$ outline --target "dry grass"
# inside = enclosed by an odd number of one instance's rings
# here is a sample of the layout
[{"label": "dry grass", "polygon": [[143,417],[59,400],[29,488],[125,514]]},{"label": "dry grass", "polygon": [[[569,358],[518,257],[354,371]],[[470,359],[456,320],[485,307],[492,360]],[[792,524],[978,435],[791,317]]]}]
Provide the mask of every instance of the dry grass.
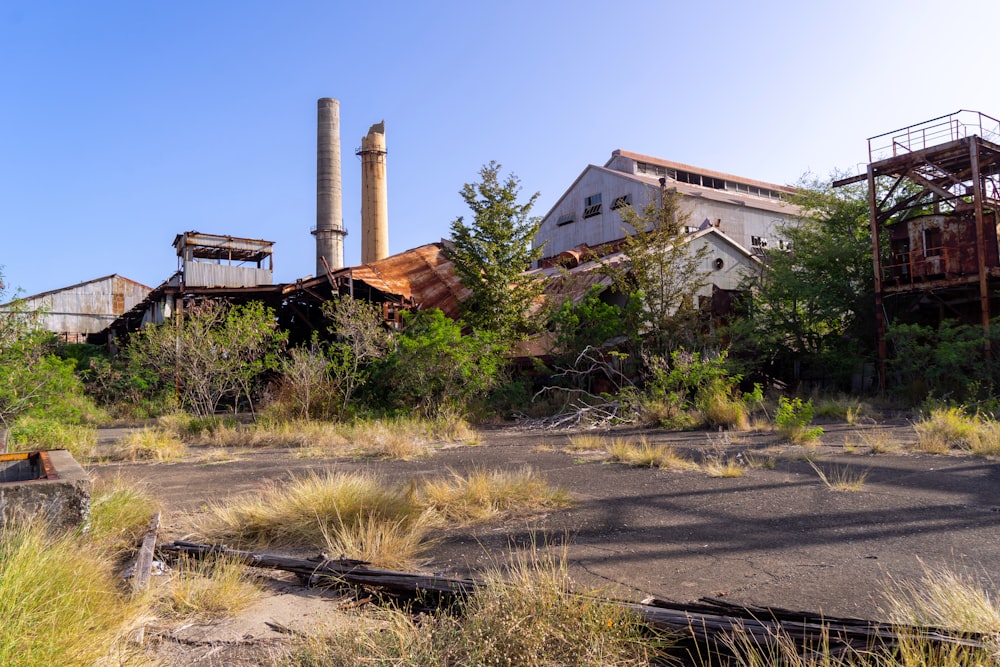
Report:
[{"label": "dry grass", "polygon": [[776,466],[777,458],[777,454],[766,450],[761,450],[757,451],[747,451],[742,454],[747,466],[752,469],[772,469]]},{"label": "dry grass", "polygon": [[413,489],[414,502],[421,508],[433,512],[439,522],[451,525],[456,523],[464,525],[479,523],[500,518],[529,514],[567,506],[570,502],[565,490],[551,487],[529,467],[512,471],[492,471],[478,470],[463,476],[454,472],[450,476],[426,480]]},{"label": "dry grass", "polygon": [[361,516],[357,521],[348,523],[342,522],[322,529],[327,553],[338,556],[343,555],[377,564],[380,568],[403,569],[411,567],[431,544],[425,538],[432,522],[430,513],[422,513],[414,519],[404,518],[393,520],[370,515]]},{"label": "dry grass", "polygon": [[747,464],[743,462],[742,457],[739,455],[729,457],[721,455],[711,455],[705,459],[701,466],[701,470],[709,476],[717,478],[734,478],[741,477],[747,469]]},{"label": "dry grass", "polygon": [[968,448],[971,438],[977,427],[978,419],[968,416],[961,408],[952,407],[935,409],[913,424],[918,438],[913,448],[923,452],[935,454],[947,454],[954,448]]},{"label": "dry grass", "polygon": [[68,534],[51,534],[43,523],[36,521],[29,524],[9,524],[4,528],[0,548],[0,650],[0,664],[7,666],[142,664],[126,639],[143,620],[146,610],[142,603],[128,600],[118,586],[119,574],[116,565],[103,551],[87,541]]},{"label": "dry grass", "polygon": [[149,427],[130,432],[109,452],[108,458],[115,461],[137,462],[142,461],[164,462],[178,460],[184,458],[187,453],[187,448],[175,434],[160,427]]},{"label": "dry grass", "polygon": [[303,642],[289,664],[305,666],[322,665],[529,665],[550,666],[575,665],[580,667],[649,665],[659,646],[637,618],[618,606],[601,601],[599,590],[575,594],[564,560],[531,552],[515,555],[509,569],[493,568],[486,576],[487,586],[477,590],[461,606],[458,614],[443,612],[415,617],[400,611],[384,610],[376,614],[377,632],[353,622],[325,636]]},{"label": "dry grass", "polygon": [[844,450],[849,453],[874,454],[894,453],[900,451],[902,447],[892,437],[891,431],[875,426],[863,428],[853,434],[853,438],[845,435]]},{"label": "dry grass", "polygon": [[1000,423],[992,419],[976,415],[972,417],[957,407],[935,409],[913,424],[918,438],[913,448],[925,452],[935,454],[948,454],[957,451],[978,456],[993,456],[1000,455]]},{"label": "dry grass", "polygon": [[651,467],[674,470],[691,470],[699,468],[697,464],[681,455],[671,446],[654,444],[650,443],[644,437],[635,442],[617,439],[607,444],[606,449],[611,461],[618,462],[637,467]]},{"label": "dry grass", "polygon": [[567,443],[564,449],[569,452],[586,452],[603,450],[608,441],[605,437],[590,433],[574,434],[567,439]]},{"label": "dry grass", "polygon": [[211,505],[196,527],[197,534],[206,539],[245,546],[322,546],[326,543],[325,534],[332,534],[334,528],[342,524],[350,525],[370,517],[376,517],[391,523],[414,519],[417,514],[403,491],[388,487],[372,474],[310,474],[281,484],[271,483],[260,492],[237,499]]},{"label": "dry grass", "polygon": [[203,560],[183,557],[176,562],[174,577],[160,588],[160,606],[169,615],[183,617],[218,617],[232,614],[246,608],[263,597],[263,592],[253,581],[253,576],[244,564],[230,558],[220,557]]},{"label": "dry grass", "polygon": [[959,573],[947,568],[933,568],[923,565],[924,573],[919,582],[901,582],[890,579],[886,596],[888,607],[885,611],[888,618],[894,623],[938,627],[960,632],[993,635],[1000,633],[1000,600],[986,588],[995,589],[988,578]]},{"label": "dry grass", "polygon": [[126,481],[119,477],[108,479],[99,479],[94,484],[91,498],[90,519],[87,525],[87,533],[90,539],[104,548],[113,556],[118,556],[135,549],[142,538],[154,513],[158,510],[158,502],[140,485]]},{"label": "dry grass", "polygon": [[811,459],[807,459],[808,464],[811,466],[825,486],[831,490],[845,492],[857,492],[862,490],[868,475],[868,471],[857,472],[847,468],[834,467],[831,471],[826,472],[814,463]]}]

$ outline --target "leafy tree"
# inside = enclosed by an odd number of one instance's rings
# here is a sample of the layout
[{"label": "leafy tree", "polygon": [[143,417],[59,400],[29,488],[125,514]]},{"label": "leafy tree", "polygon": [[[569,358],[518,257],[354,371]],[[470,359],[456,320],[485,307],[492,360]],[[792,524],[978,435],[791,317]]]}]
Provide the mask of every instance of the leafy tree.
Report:
[{"label": "leafy tree", "polygon": [[460,194],[473,213],[473,221],[469,225],[459,216],[451,225],[451,244],[447,252],[461,281],[473,294],[463,305],[463,318],[475,331],[496,333],[500,340],[511,342],[522,339],[537,328],[529,316],[535,298],[541,293],[543,286],[540,280],[524,273],[541,255],[541,248],[532,249],[531,245],[541,220],[528,216],[539,194],[532,194],[524,204],[517,201],[521,189],[519,180],[513,173],[501,182],[499,163],[492,161],[480,170],[481,182],[465,184]]},{"label": "leafy tree", "polygon": [[173,384],[181,405],[202,416],[213,416],[225,399],[237,404],[241,398],[246,398],[252,411],[254,400],[263,386],[266,374],[278,368],[278,354],[287,335],[277,330],[273,310],[256,301],[232,307],[218,302],[206,302],[187,311],[179,321],[168,322],[133,334],[126,349],[128,371],[132,381],[145,387],[145,394],[161,392]]},{"label": "leafy tree", "polygon": [[[920,401],[930,396],[942,399],[964,402],[995,400],[995,389],[1000,379],[1000,367],[995,359],[986,360],[983,353],[983,330],[980,324],[965,324],[953,319],[945,319],[937,326],[916,324],[894,323],[889,328],[887,337],[894,350],[894,357],[888,361],[892,389],[913,401]],[[997,332],[1000,325],[1000,317],[991,321],[990,332]],[[993,345],[999,336],[993,333]]]},{"label": "leafy tree", "polygon": [[604,264],[603,270],[613,281],[616,290],[637,300],[641,307],[626,310],[626,327],[633,340],[641,340],[643,349],[660,356],[680,347],[698,348],[703,328],[697,294],[707,283],[707,272],[700,268],[708,247],[694,247],[679,234],[688,216],[680,209],[678,192],[664,189],[659,197],[651,197],[644,208],[637,210],[631,206],[618,209],[626,225],[622,249],[629,261],[621,265]]},{"label": "leafy tree", "polygon": [[771,250],[762,269],[743,283],[751,298],[745,318],[734,326],[735,355],[752,360],[757,370],[767,375],[795,382],[801,366],[822,368],[827,375],[844,380],[870,349],[874,339],[873,282],[867,195],[865,186],[835,188],[817,181],[802,181],[799,196],[793,201],[805,211],[799,224],[785,227],[781,233],[791,244],[791,251]]},{"label": "leafy tree", "polygon": [[[18,416],[28,413],[50,412],[53,417],[69,421],[79,420],[80,414],[79,403],[83,401],[82,385],[73,372],[75,361],[60,359],[56,353],[56,341],[51,333],[41,328],[36,314],[26,310],[21,302],[15,300],[0,310],[0,449],[5,448],[7,430]],[[0,301],[4,300],[3,282],[0,275]]]},{"label": "leafy tree", "polygon": [[600,297],[602,288],[596,286],[589,289],[578,304],[567,298],[551,315],[551,326],[555,334],[554,346],[560,355],[576,355],[589,346],[600,346],[624,333],[624,314],[621,308],[603,301]]},{"label": "leafy tree", "polygon": [[335,386],[341,397],[342,408],[346,409],[356,389],[364,384],[368,377],[368,367],[372,362],[385,356],[391,347],[392,335],[383,325],[381,309],[378,305],[348,296],[340,296],[323,304],[323,313],[331,321],[330,332],[336,337],[328,349],[329,367]]},{"label": "leafy tree", "polygon": [[428,416],[468,412],[475,401],[484,397],[501,378],[504,365],[501,349],[493,334],[475,331],[469,335],[463,335],[461,323],[450,320],[438,309],[404,315],[404,332],[396,338],[396,347],[380,366],[376,381],[368,390],[373,399],[396,409],[408,408],[415,409]]}]

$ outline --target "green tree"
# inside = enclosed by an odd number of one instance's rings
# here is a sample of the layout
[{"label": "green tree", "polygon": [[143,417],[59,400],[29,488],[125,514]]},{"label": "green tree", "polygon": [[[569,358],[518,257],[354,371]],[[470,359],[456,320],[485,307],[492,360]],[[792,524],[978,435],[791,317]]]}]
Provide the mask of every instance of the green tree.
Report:
[{"label": "green tree", "polygon": [[323,313],[331,322],[329,330],[335,337],[328,350],[329,368],[337,391],[340,395],[342,409],[346,409],[355,391],[367,381],[369,368],[374,361],[385,357],[391,347],[392,335],[383,325],[381,308],[375,304],[348,296],[339,296],[323,304]]},{"label": "green tree", "polygon": [[[55,418],[70,421],[78,420],[83,396],[82,384],[73,373],[75,361],[58,358],[55,337],[40,327],[37,314],[27,310],[22,302],[15,300],[0,309],[0,450],[6,447],[7,430],[16,418],[27,413],[50,413]],[[0,301],[4,300],[3,281],[0,275]]]},{"label": "green tree", "polygon": [[703,325],[697,294],[707,283],[707,272],[701,268],[708,247],[692,245],[680,232],[689,216],[680,209],[679,194],[674,190],[662,190],[658,197],[650,197],[646,206],[639,210],[629,206],[618,209],[626,226],[622,249],[629,261],[618,265],[605,263],[602,269],[612,280],[617,291],[637,301],[640,307],[625,310],[627,331],[634,341],[642,341],[642,349],[652,354],[664,356],[681,347],[696,348],[701,344]]},{"label": "green tree", "polygon": [[802,180],[799,194],[793,201],[804,209],[800,224],[783,227],[782,234],[791,245],[791,251],[771,249],[760,271],[744,280],[744,287],[751,296],[744,318],[734,325],[735,355],[751,360],[758,372],[790,382],[798,381],[801,368],[815,367],[831,379],[846,380],[853,369],[870,352],[874,339],[872,253],[866,186],[835,188],[815,180]]},{"label": "green tree", "polygon": [[467,225],[462,216],[451,223],[451,242],[447,253],[461,282],[473,293],[463,305],[463,318],[474,330],[495,333],[503,340],[512,342],[521,339],[538,328],[530,316],[535,298],[542,293],[543,286],[540,280],[524,273],[541,255],[541,248],[532,249],[531,245],[541,220],[528,216],[539,194],[532,194],[524,204],[517,201],[521,189],[519,180],[513,173],[501,181],[499,164],[493,161],[480,170],[481,182],[465,184],[460,194],[473,213],[473,222]]},{"label": "green tree", "polygon": [[189,310],[178,320],[151,327],[132,335],[126,350],[128,373],[135,382],[145,386],[147,395],[160,393],[167,387],[175,386],[180,405],[202,416],[212,416],[224,401],[231,401],[235,407],[242,397],[247,400],[251,410],[268,374],[279,367],[279,353],[287,335],[277,329],[273,311],[258,301],[236,306],[210,301]]},{"label": "green tree", "polygon": [[371,399],[397,409],[415,409],[427,416],[468,412],[476,401],[485,397],[501,378],[504,365],[501,348],[493,334],[475,331],[469,335],[463,335],[461,323],[450,320],[439,310],[434,309],[404,316],[404,332],[395,338],[396,347],[381,365],[375,383],[368,389]]}]

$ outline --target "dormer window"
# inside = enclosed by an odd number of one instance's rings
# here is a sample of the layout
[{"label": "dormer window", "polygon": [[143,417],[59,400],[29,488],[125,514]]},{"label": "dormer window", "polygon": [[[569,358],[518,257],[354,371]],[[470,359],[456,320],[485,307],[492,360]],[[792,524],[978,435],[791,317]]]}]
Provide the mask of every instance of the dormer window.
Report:
[{"label": "dormer window", "polygon": [[624,207],[632,205],[631,194],[625,194],[615,199],[612,205],[612,210],[616,210]]},{"label": "dormer window", "polygon": [[600,193],[585,198],[583,218],[588,218],[601,214],[601,206],[602,198]]}]

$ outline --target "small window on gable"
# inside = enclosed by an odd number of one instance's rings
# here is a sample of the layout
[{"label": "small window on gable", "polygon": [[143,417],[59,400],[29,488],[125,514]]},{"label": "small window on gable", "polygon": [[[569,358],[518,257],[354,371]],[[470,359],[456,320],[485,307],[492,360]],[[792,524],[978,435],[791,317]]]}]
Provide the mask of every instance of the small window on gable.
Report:
[{"label": "small window on gable", "polygon": [[575,216],[571,213],[561,215],[557,220],[556,223],[557,226],[563,226],[571,223],[575,221]]},{"label": "small window on gable", "polygon": [[615,199],[612,205],[612,210],[616,210],[624,207],[632,205],[631,194],[625,194]]},{"label": "small window on gable", "polygon": [[767,239],[759,236],[751,236],[751,246],[754,248],[767,248],[768,244]]},{"label": "small window on gable", "polygon": [[602,199],[600,193],[585,198],[583,218],[588,218],[601,214],[601,205]]}]

